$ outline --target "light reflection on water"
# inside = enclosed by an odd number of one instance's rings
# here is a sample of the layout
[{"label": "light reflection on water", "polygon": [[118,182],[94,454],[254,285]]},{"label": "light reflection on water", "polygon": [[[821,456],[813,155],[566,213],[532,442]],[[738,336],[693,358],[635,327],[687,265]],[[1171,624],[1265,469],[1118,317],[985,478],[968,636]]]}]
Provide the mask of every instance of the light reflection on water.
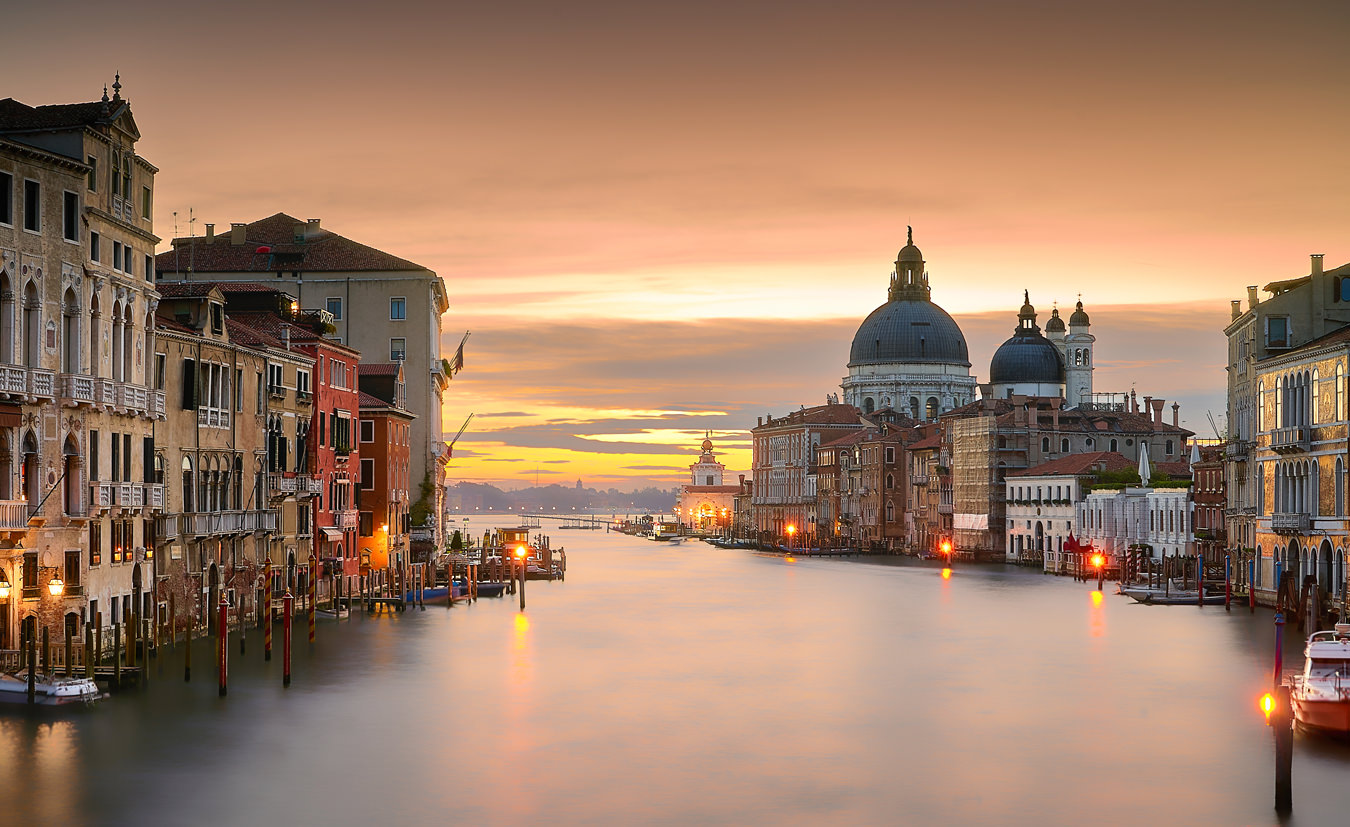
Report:
[{"label": "light reflection on water", "polygon": [[[553,539],[569,546],[566,583],[530,583],[526,614],[510,598],[320,624],[315,649],[297,639],[294,685],[281,689],[280,656],[264,666],[255,632],[242,662],[233,646],[229,698],[217,699],[208,647],[198,644],[194,683],[182,683],[180,652],[154,664],[148,691],[123,694],[93,713],[52,723],[0,717],[0,813],[40,823],[378,824],[395,820],[500,823],[1069,823],[1094,822],[1262,823],[1271,821],[1273,756],[1256,700],[1269,686],[1271,616],[1193,607],[1142,607],[1086,584],[1010,569],[957,566],[946,579],[935,564],[780,559],[686,543],[674,547],[615,535],[576,531]],[[1344,823],[1350,749],[1299,737],[1295,760],[1295,811],[1300,823]],[[1285,661],[1299,662],[1299,645],[1292,633]]]}]

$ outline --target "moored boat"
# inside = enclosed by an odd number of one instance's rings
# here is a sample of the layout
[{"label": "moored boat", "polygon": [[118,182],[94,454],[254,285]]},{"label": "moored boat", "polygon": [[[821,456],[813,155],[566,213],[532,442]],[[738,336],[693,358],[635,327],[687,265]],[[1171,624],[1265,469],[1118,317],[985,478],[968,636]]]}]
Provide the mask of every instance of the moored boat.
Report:
[{"label": "moored boat", "polygon": [[[1175,589],[1165,590],[1160,588],[1138,587],[1121,587],[1117,593],[1130,597],[1139,603],[1149,605],[1196,605],[1199,601],[1199,593],[1193,589]],[[1221,605],[1224,601],[1224,595],[1220,594],[1204,595],[1203,605]]]},{"label": "moored boat", "polygon": [[[77,677],[60,677],[49,675],[38,675],[35,680],[35,695],[34,704],[46,707],[91,704],[105,697],[106,693],[101,692],[93,680]],[[17,705],[28,705],[28,692],[27,671],[12,675],[0,675],[0,704]]]},{"label": "moored boat", "polygon": [[1305,663],[1303,672],[1293,677],[1290,683],[1291,700],[1297,725],[1305,728],[1338,735],[1350,735],[1350,624],[1337,624],[1335,630],[1314,632],[1308,639],[1305,649]]}]

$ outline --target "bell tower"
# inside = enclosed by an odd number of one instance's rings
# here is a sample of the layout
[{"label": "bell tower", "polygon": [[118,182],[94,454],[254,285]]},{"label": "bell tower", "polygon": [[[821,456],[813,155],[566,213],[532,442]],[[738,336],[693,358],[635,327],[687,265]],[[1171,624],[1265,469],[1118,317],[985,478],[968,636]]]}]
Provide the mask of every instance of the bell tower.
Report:
[{"label": "bell tower", "polygon": [[1093,391],[1093,372],[1094,368],[1093,345],[1096,339],[1090,332],[1090,319],[1085,311],[1080,297],[1069,320],[1069,335],[1064,339],[1063,352],[1065,359],[1065,391],[1066,407],[1076,408],[1085,400],[1090,401]]}]

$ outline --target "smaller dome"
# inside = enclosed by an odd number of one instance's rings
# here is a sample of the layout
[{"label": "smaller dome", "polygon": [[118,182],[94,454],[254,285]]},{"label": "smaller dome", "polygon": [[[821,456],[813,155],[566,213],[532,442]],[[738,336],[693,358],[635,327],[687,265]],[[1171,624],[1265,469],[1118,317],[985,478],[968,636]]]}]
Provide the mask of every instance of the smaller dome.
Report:
[{"label": "smaller dome", "polygon": [[1066,329],[1064,321],[1059,316],[1057,308],[1052,310],[1052,317],[1046,322],[1045,330],[1047,333],[1058,332],[1062,333]]},{"label": "smaller dome", "polygon": [[701,446],[702,451],[706,453],[711,451],[713,447],[713,442],[709,439],[705,438],[702,443]]},{"label": "smaller dome", "polygon": [[1007,340],[996,350],[991,361],[989,374],[991,383],[996,385],[1029,383],[1062,384],[1064,380],[1064,365],[1058,350],[1053,344],[1038,333],[1022,333]]},{"label": "smaller dome", "polygon": [[1083,309],[1083,305],[1081,300],[1077,302],[1075,312],[1071,314],[1069,324],[1076,326],[1088,326],[1090,322],[1088,314]]}]

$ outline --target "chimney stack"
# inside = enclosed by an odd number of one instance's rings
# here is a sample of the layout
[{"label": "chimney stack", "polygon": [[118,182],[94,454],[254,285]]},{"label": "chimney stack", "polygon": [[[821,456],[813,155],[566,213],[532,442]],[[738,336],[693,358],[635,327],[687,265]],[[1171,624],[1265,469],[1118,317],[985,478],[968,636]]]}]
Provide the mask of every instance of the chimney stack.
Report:
[{"label": "chimney stack", "polygon": [[1163,424],[1163,411],[1165,404],[1165,399],[1161,398],[1153,399],[1153,406],[1152,419],[1154,424],[1161,425]]},{"label": "chimney stack", "polygon": [[762,427],[763,425],[763,417],[761,416],[757,418],[757,427]]},{"label": "chimney stack", "polygon": [[[1143,403],[1143,412],[1146,417],[1152,418],[1152,396],[1145,396]],[[1137,408],[1135,412],[1139,412]]]},{"label": "chimney stack", "polygon": [[1323,274],[1324,270],[1323,265],[1324,254],[1311,254],[1311,274],[1315,276]]},{"label": "chimney stack", "polygon": [[1172,414],[1173,412],[1172,422],[1173,426],[1179,428],[1179,403],[1175,402],[1172,405]]},{"label": "chimney stack", "polygon": [[231,223],[231,245],[236,246],[243,246],[246,242],[246,224],[242,223]]},{"label": "chimney stack", "polygon": [[1231,303],[1231,319],[1234,320],[1238,319],[1242,315],[1241,300],[1233,300]]},{"label": "chimney stack", "polygon": [[1249,309],[1253,309],[1259,305],[1258,289],[1256,286],[1247,286],[1247,292]]},{"label": "chimney stack", "polygon": [[214,243],[215,236],[214,223],[205,223],[206,230],[205,241],[208,244]]}]

